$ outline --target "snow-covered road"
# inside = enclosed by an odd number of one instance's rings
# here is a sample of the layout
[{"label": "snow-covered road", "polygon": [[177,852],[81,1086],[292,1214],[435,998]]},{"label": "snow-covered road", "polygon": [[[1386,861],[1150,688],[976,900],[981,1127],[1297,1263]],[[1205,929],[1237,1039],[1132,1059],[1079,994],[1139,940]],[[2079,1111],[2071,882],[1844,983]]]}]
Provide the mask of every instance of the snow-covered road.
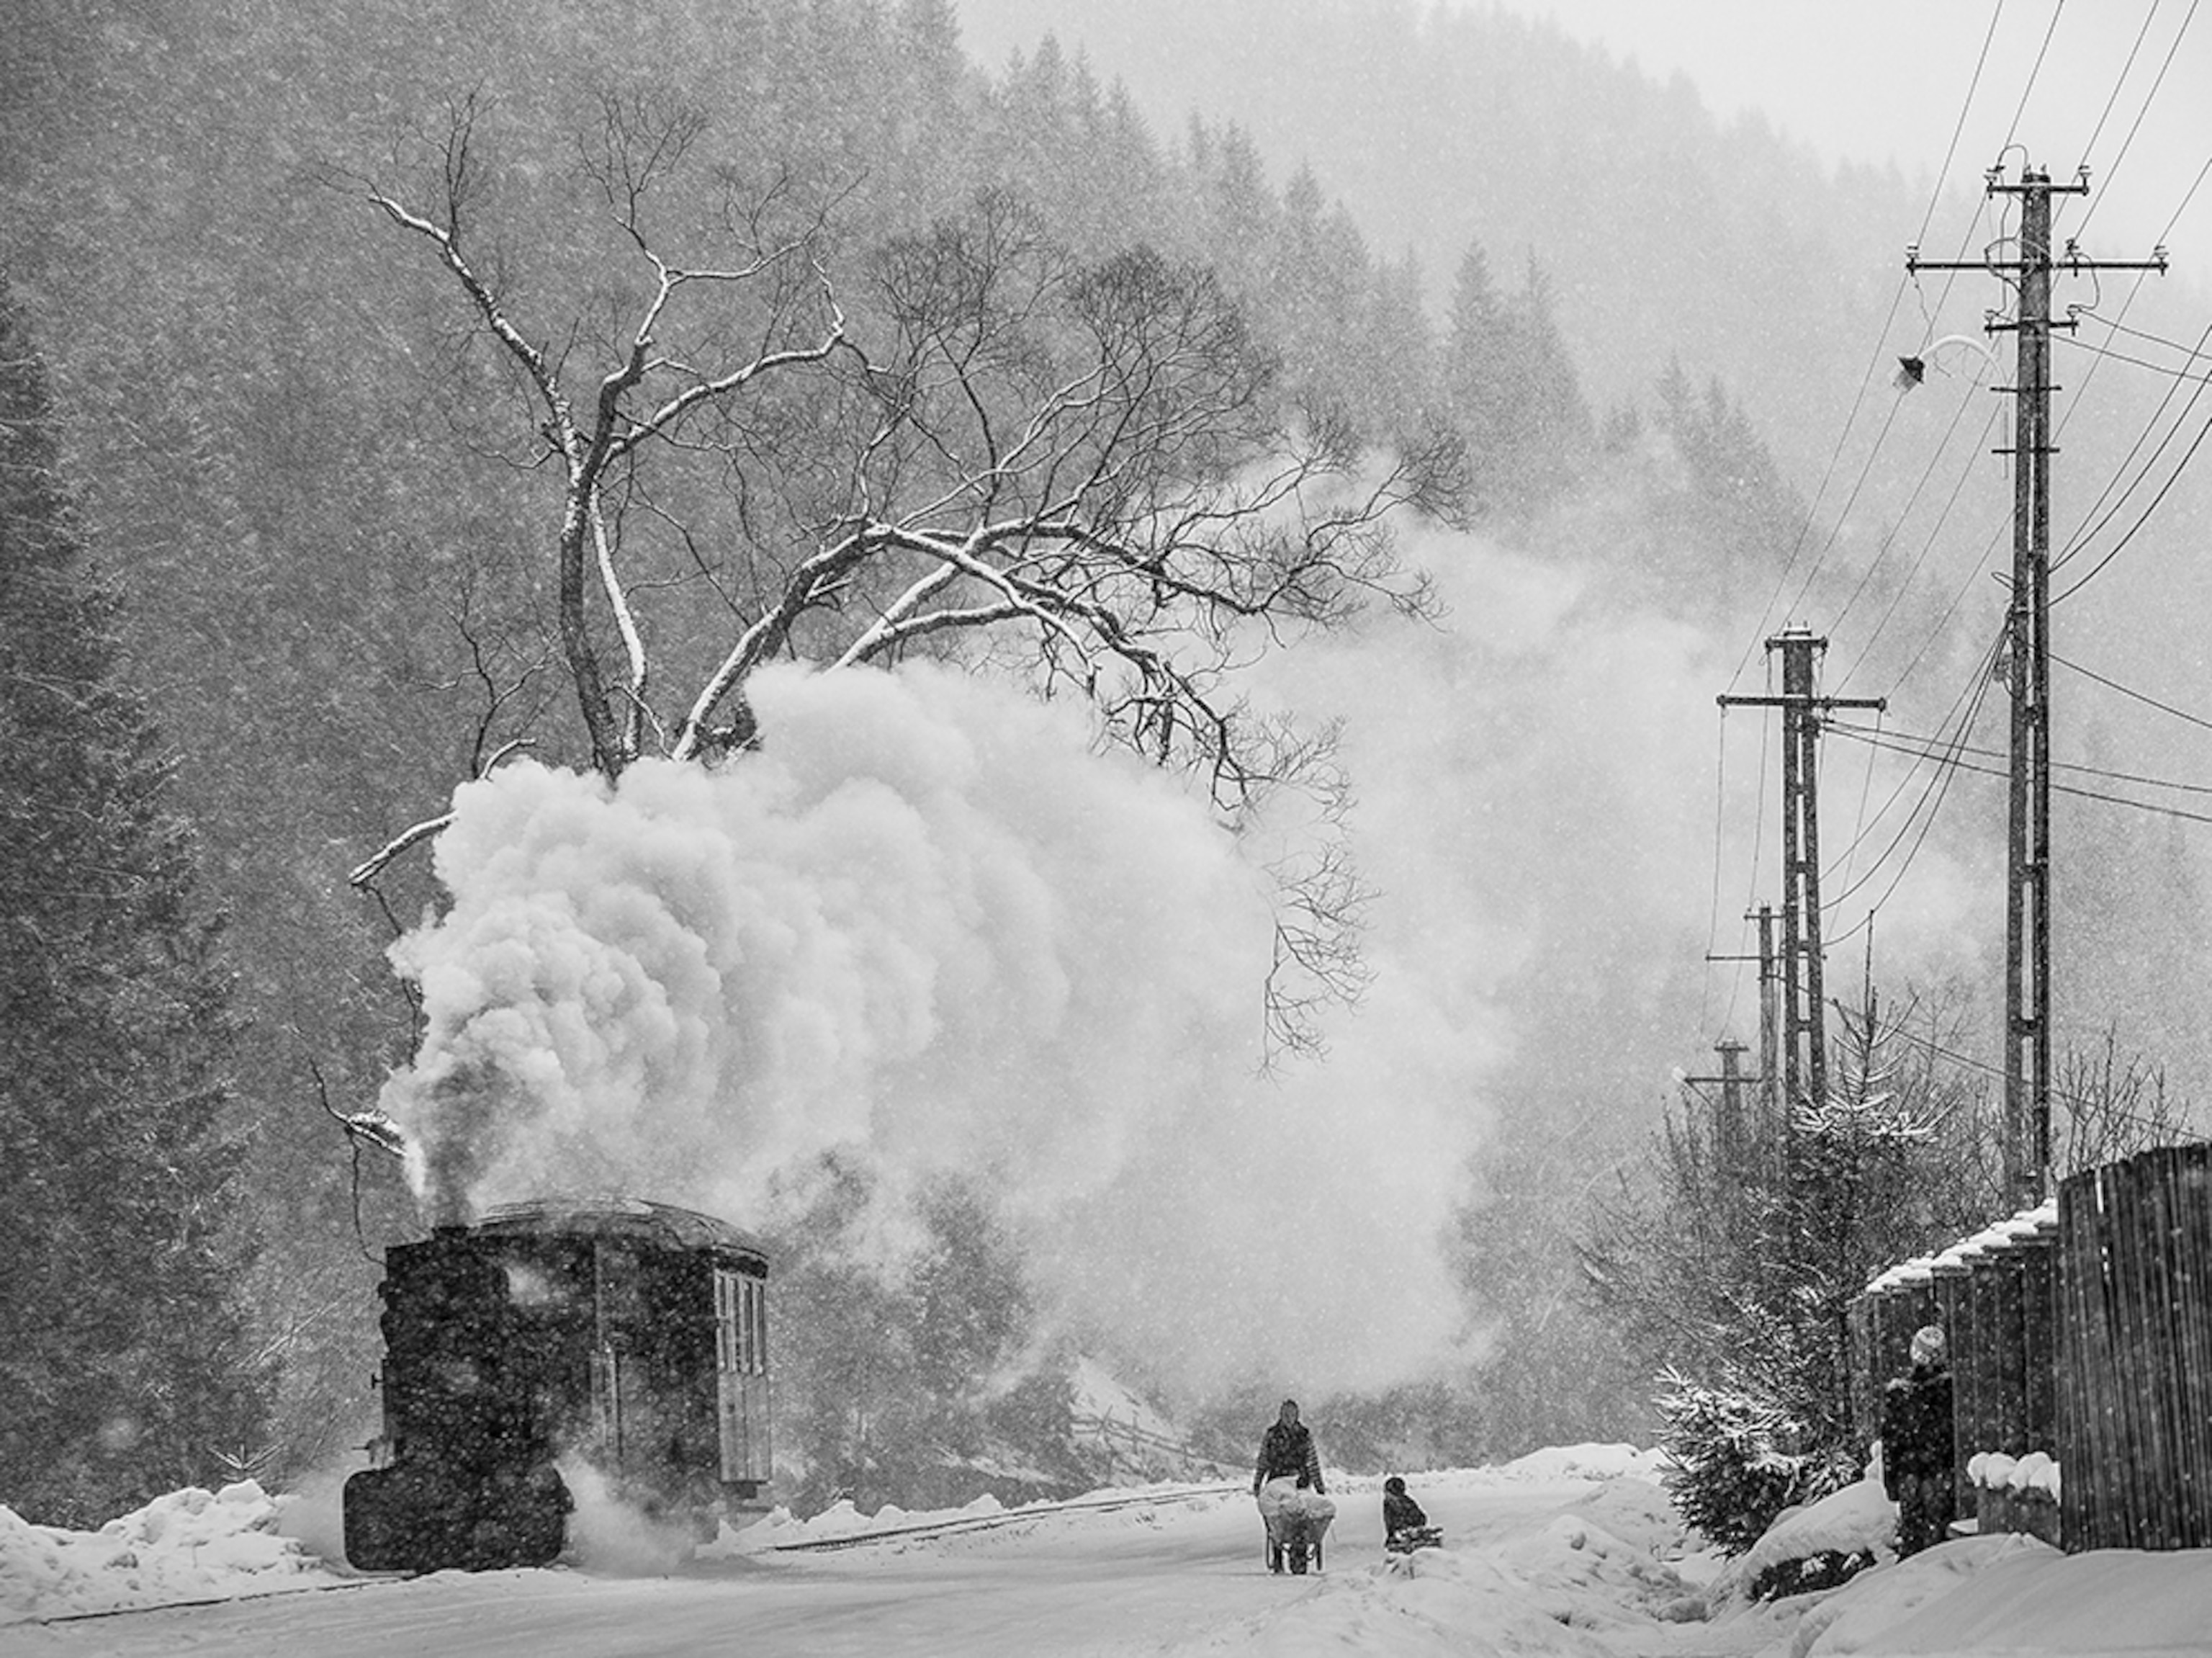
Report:
[{"label": "snow-covered road", "polygon": [[[1354,1580],[1382,1574],[1379,1502],[1371,1481],[1343,1493],[1323,1575],[1303,1579],[1265,1572],[1257,1518],[1249,1496],[1238,1490],[1093,1513],[1054,1512],[978,1532],[688,1564],[665,1576],[629,1576],[571,1569],[377,1581],[246,1600],[0,1628],[0,1651],[28,1655],[313,1655],[313,1658],[449,1653],[510,1658],[744,1652],[754,1658],[884,1658],[886,1654],[1116,1654],[1245,1647],[1271,1627],[1282,1635],[1299,1622],[1292,1603],[1344,1596]],[[1423,1493],[1458,1550],[1528,1536],[1595,1487],[1585,1479],[1468,1484]]]},{"label": "snow-covered road", "polygon": [[[1415,1476],[1415,1492],[1449,1539],[1446,1548],[1392,1562],[1382,1554],[1377,1481],[1340,1478],[1326,1572],[1301,1578],[1265,1572],[1256,1512],[1241,1488],[1162,1487],[1005,1512],[986,1503],[941,1517],[830,1514],[763,1527],[678,1565],[622,1570],[608,1563],[641,1545],[635,1533],[589,1532],[578,1545],[581,1564],[546,1570],[362,1580],[318,1560],[313,1505],[303,1499],[276,1535],[276,1509],[253,1486],[173,1494],[96,1533],[53,1533],[0,1511],[0,1658],[172,1658],[175,1655],[301,1658],[615,1658],[733,1653],[766,1658],[941,1658],[949,1655],[1166,1655],[1172,1658],[1514,1655],[1517,1658],[1826,1658],[1843,1655],[2212,1655],[2212,1578],[2204,1553],[2107,1551],[2069,1557],[2030,1539],[1971,1537],[1864,1573],[1838,1591],[1752,1604],[1709,1582],[1710,1557],[1680,1557],[1683,1534],[1641,1453],[1587,1446],[1541,1453],[1505,1467]],[[1845,1492],[1776,1527],[1810,1537],[1881,1521],[1882,1504]],[[872,1525],[906,1532],[828,1549],[761,1546],[833,1539]],[[957,1529],[916,1533],[913,1522],[934,1519]]]}]

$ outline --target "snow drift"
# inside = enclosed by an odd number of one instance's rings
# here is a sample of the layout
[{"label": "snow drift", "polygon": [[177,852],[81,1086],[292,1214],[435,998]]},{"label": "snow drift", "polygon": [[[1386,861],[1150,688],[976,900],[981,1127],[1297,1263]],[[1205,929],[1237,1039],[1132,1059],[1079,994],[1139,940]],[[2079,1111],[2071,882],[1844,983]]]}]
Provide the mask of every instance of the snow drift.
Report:
[{"label": "snow drift", "polygon": [[0,1624],[315,1588],[339,1581],[295,1539],[278,1533],[280,1507],[253,1481],[229,1484],[216,1493],[193,1487],[167,1494],[90,1533],[34,1525],[0,1505]]}]

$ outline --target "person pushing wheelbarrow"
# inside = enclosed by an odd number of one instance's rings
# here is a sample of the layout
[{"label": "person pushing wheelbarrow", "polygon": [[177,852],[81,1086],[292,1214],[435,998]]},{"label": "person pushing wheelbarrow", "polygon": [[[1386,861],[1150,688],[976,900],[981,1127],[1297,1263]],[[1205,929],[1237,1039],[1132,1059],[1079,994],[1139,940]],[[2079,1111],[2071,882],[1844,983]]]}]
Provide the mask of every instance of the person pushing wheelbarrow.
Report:
[{"label": "person pushing wheelbarrow", "polygon": [[1319,1457],[1310,1430],[1301,1423],[1297,1401],[1286,1399],[1262,1438],[1254,1476],[1253,1493],[1267,1530],[1268,1570],[1304,1575],[1310,1564],[1320,1564],[1322,1539],[1336,1510],[1328,1496]]}]

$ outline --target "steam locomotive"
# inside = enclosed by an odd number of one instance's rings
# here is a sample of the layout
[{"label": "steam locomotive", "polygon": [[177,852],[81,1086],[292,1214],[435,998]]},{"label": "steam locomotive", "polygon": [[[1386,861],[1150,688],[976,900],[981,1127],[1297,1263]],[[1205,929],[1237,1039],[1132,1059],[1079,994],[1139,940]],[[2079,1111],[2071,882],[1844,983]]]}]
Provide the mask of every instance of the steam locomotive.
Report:
[{"label": "steam locomotive", "polygon": [[381,1313],[383,1433],[375,1445],[380,1464],[348,1479],[343,1500],[346,1556],[365,1570],[482,1570],[550,1564],[562,1551],[573,1500],[558,1465],[571,1457],[592,1466],[621,1498],[649,1513],[708,1529],[720,1515],[756,1503],[770,1472],[770,1431],[765,1294],[769,1259],[759,1243],[711,1216],[659,1204],[626,1199],[575,1205],[542,1202],[494,1208],[471,1226],[439,1227],[428,1240],[387,1248]]}]

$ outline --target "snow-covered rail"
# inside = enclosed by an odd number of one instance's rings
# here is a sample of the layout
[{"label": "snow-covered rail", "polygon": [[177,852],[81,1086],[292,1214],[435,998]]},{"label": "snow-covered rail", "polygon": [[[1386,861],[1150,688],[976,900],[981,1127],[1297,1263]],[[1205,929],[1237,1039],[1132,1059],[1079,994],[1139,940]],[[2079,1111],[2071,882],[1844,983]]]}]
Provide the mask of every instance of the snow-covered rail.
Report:
[{"label": "snow-covered rail", "polygon": [[757,1553],[818,1551],[852,1548],[880,1542],[989,1530],[1058,1515],[1116,1512],[1133,1508],[1177,1505],[1235,1494],[1238,1487],[1225,1484],[1167,1491],[1135,1492],[1104,1498],[1091,1496],[1034,1503],[992,1514],[958,1516],[907,1525],[764,1545]]}]

